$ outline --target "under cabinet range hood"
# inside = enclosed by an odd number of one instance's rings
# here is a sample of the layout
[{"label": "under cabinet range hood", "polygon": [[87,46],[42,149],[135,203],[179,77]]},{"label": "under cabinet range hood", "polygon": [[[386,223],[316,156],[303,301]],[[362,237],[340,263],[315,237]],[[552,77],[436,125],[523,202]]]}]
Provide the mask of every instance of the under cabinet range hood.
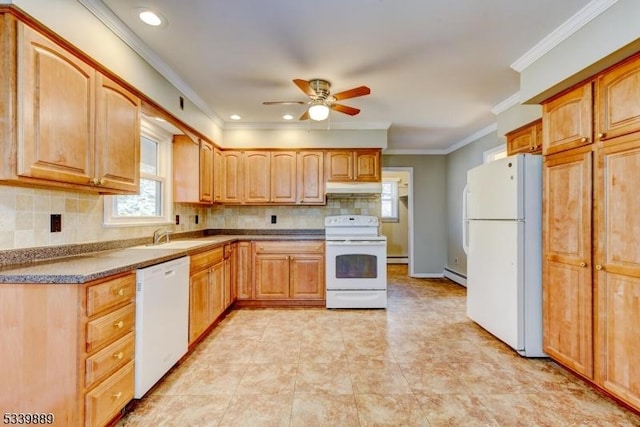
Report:
[{"label": "under cabinet range hood", "polygon": [[379,182],[351,182],[347,183],[343,182],[327,182],[325,185],[325,190],[326,194],[340,194],[344,195],[348,194],[357,195],[363,195],[380,194],[382,190],[382,184]]}]

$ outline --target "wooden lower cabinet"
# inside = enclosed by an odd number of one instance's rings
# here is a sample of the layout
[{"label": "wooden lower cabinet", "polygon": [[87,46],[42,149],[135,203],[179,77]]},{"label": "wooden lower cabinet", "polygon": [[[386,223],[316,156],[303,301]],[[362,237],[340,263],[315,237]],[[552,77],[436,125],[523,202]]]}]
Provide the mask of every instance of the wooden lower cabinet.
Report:
[{"label": "wooden lower cabinet", "polygon": [[4,325],[0,339],[0,410],[4,413],[52,413],[56,425],[73,426],[103,426],[116,416],[134,396],[134,323],[135,273],[125,273],[85,284],[0,284],[0,324]]},{"label": "wooden lower cabinet", "polygon": [[194,344],[224,312],[227,307],[225,303],[225,296],[224,247],[220,247],[205,251],[191,256],[190,269],[189,339],[189,345]]},{"label": "wooden lower cabinet", "polygon": [[251,242],[245,241],[241,241],[237,243],[237,251],[236,255],[237,261],[237,266],[235,270],[237,275],[235,280],[237,292],[237,300],[248,300],[253,299],[252,272],[252,246]]},{"label": "wooden lower cabinet", "polygon": [[[324,241],[319,241],[253,241],[252,288],[244,291],[242,305],[255,305],[259,306],[280,305],[324,305],[325,295],[325,276]],[[242,299],[239,292],[238,298]]]}]

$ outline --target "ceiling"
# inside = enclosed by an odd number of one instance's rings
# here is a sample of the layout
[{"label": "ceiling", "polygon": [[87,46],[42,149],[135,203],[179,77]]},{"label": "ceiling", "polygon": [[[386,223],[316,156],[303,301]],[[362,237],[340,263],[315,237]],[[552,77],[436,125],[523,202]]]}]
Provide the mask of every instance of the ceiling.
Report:
[{"label": "ceiling", "polygon": [[[516,94],[519,88],[519,75],[511,66],[551,33],[589,4],[589,0],[541,0],[531,1],[497,0],[229,0],[101,0],[142,42],[138,48],[153,65],[193,102],[224,128],[277,128],[303,126],[297,119],[305,110],[305,105],[265,106],[262,101],[307,101],[306,95],[292,83],[293,79],[323,78],[331,81],[333,93],[364,85],[370,87],[371,95],[340,101],[346,105],[361,109],[361,114],[354,116],[333,112],[324,126],[336,129],[388,129],[389,150],[424,152],[447,151],[471,137],[493,129],[497,118],[491,110]],[[136,10],[142,7],[150,7],[167,19],[167,24],[156,29],[138,21]],[[296,118],[288,122],[281,117],[288,112]],[[241,121],[230,120],[232,114],[241,115]]]}]

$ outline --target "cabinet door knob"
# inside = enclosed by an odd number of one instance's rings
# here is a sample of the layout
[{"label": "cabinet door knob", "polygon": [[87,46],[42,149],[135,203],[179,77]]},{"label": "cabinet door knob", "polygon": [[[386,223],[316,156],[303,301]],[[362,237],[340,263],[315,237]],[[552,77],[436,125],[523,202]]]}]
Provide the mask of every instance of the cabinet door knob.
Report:
[{"label": "cabinet door knob", "polygon": [[586,262],[582,261],[583,262],[580,262],[579,266],[582,267],[586,267]]},{"label": "cabinet door knob", "polygon": [[587,137],[583,137],[579,140],[582,142],[583,142],[583,143],[588,141],[588,138]]},{"label": "cabinet door knob", "polygon": [[124,327],[124,322],[121,320],[119,321],[115,323],[114,322],[114,327],[120,329]]},{"label": "cabinet door knob", "polygon": [[98,178],[94,177],[91,181],[92,184],[95,185],[99,185],[99,181]]},{"label": "cabinet door knob", "polygon": [[125,292],[124,288],[120,288],[116,290],[114,289],[113,293],[118,296],[124,296]]},{"label": "cabinet door knob", "polygon": [[603,270],[603,266],[598,264],[598,265],[595,266],[595,269],[598,270]]},{"label": "cabinet door knob", "polygon": [[114,393],[111,395],[113,399],[117,400],[120,399],[123,393],[121,392],[116,392],[118,393]]},{"label": "cabinet door knob", "polygon": [[601,139],[605,138],[606,134],[604,133],[598,133],[597,136],[600,140]]},{"label": "cabinet door knob", "polygon": [[118,360],[122,360],[124,356],[124,354],[121,350],[121,352],[115,353],[113,356],[113,358]]}]

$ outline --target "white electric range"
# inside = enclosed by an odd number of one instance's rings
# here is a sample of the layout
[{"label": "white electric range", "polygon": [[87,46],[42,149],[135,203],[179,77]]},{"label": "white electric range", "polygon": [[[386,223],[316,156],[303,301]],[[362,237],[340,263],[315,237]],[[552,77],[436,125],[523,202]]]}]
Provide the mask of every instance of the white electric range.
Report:
[{"label": "white electric range", "polygon": [[379,234],[379,218],[375,216],[357,215],[340,215],[325,217],[326,259],[326,308],[386,308],[387,294],[386,259],[387,247],[386,237]]}]

